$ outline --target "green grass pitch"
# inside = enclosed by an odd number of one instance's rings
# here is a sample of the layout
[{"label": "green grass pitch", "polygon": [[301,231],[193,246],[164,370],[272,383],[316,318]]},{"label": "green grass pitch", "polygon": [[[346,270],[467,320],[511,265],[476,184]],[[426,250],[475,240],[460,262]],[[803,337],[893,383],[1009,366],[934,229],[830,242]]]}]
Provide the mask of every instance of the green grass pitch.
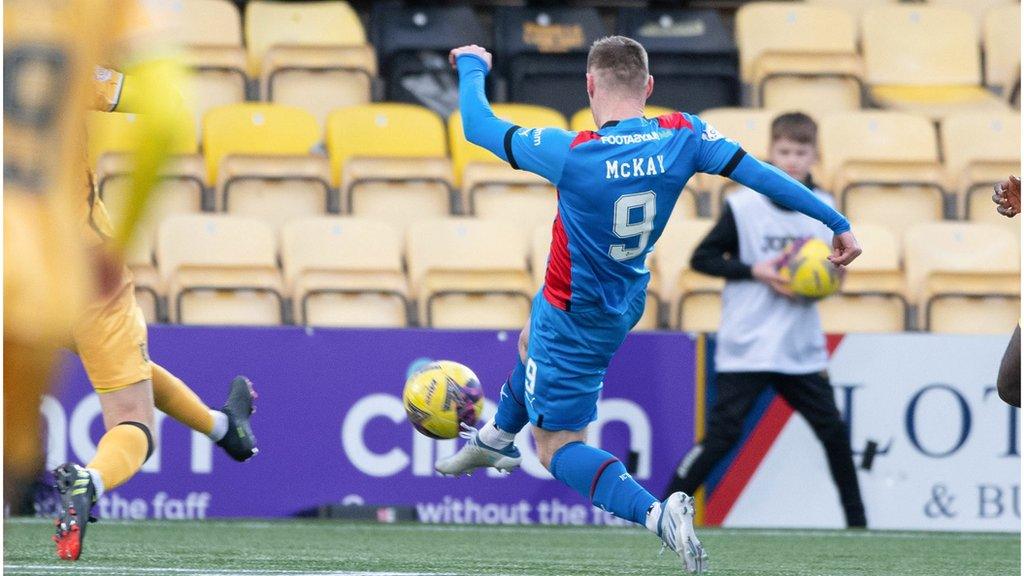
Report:
[{"label": "green grass pitch", "polygon": [[[659,541],[641,529],[604,528],[435,526],[410,524],[388,525],[326,521],[188,521],[102,522],[89,526],[83,558],[73,566],[56,558],[50,538],[52,525],[40,520],[12,520],[4,523],[4,574],[44,575],[77,574],[100,576],[184,575],[211,576],[245,575],[278,576],[395,576],[409,574],[441,574],[469,576],[681,575],[679,559],[667,553],[659,558]],[[699,532],[711,557],[711,574],[723,576],[830,576],[853,575],[918,576],[996,576],[1021,574],[1019,534],[959,534],[945,533],[706,529]]]}]

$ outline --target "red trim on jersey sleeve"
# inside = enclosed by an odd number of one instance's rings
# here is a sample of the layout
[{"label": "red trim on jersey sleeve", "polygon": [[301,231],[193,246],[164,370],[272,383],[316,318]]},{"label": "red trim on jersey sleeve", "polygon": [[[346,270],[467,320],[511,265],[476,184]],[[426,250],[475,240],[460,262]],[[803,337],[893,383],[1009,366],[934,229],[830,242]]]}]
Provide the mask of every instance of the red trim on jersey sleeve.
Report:
[{"label": "red trim on jersey sleeve", "polygon": [[552,239],[545,279],[543,293],[546,300],[554,306],[562,310],[567,310],[571,297],[571,258],[568,247],[568,239],[562,222],[561,213],[557,213],[552,228]]},{"label": "red trim on jersey sleeve", "polygon": [[589,141],[599,139],[601,136],[597,132],[586,130],[577,133],[576,137],[573,140],[570,145],[570,149],[572,149],[579,145]]},{"label": "red trim on jersey sleeve", "polygon": [[675,112],[656,117],[660,127],[671,129],[683,129],[681,128],[693,129],[692,123],[680,112]]}]

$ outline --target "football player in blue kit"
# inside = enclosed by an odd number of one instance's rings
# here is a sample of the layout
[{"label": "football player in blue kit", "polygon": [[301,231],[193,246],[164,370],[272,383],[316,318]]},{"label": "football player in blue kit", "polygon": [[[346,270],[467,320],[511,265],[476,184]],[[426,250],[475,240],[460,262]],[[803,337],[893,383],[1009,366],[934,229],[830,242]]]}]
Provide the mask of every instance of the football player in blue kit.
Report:
[{"label": "football player in blue kit", "polygon": [[832,263],[847,266],[861,251],[846,219],[803,186],[772,166],[764,164],[693,115],[677,112],[650,119],[644,117],[644,106],[654,87],[645,49],[632,39],[615,35],[595,42],[588,55],[586,86],[598,131],[573,132],[555,128],[524,128],[495,117],[486,98],[483,84],[491,66],[491,54],[477,45],[453,49],[450,58],[460,77],[460,108],[466,138],[517,168],[541,175],[557,187],[558,203],[544,285],[533,301],[524,354],[503,387],[496,416],[479,430],[467,427],[463,435],[469,441],[455,454],[434,464],[441,474],[460,475],[482,467],[512,470],[522,461],[513,437],[530,421],[539,459],[552,475],[604,510],[647,527],[680,556],[686,571],[701,573],[708,558],[692,529],[693,499],[680,491],[661,502],[636,482],[617,458],[585,443],[587,426],[597,418],[597,403],[608,364],[625,337],[643,313],[649,274],[644,261],[660,236],[681,191],[696,171],[726,176],[828,226],[834,234]]}]

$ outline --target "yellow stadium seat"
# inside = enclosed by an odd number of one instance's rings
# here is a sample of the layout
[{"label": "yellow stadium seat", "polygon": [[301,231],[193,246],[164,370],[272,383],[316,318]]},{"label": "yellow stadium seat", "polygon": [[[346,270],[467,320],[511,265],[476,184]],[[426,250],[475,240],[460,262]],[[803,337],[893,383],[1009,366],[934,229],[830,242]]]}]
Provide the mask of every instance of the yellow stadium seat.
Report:
[{"label": "yellow stadium seat", "polygon": [[326,158],[319,156],[286,156],[270,157],[259,155],[232,155],[223,158],[219,167],[216,197],[219,201],[218,210],[235,215],[259,219],[276,230],[292,220],[336,211],[333,191],[330,186],[329,164]]},{"label": "yellow stadium seat", "polygon": [[426,326],[453,328],[515,328],[523,326],[528,318],[533,289],[526,265],[526,243],[521,232],[515,223],[461,218],[418,221],[409,227],[406,243],[406,253],[411,286],[419,304],[420,320]]},{"label": "yellow stadium seat", "polygon": [[720,295],[725,282],[721,279],[700,274],[690,269],[690,261],[693,251],[715,224],[710,220],[689,220],[670,224],[666,227],[653,252],[652,268],[657,271],[661,298],[668,306],[671,327],[689,331],[710,332],[716,331],[720,314]]},{"label": "yellow stadium seat", "polygon": [[324,126],[329,113],[336,108],[368,103],[372,98],[373,79],[377,74],[375,53],[371,45],[355,46],[279,46],[268,49],[264,57],[262,90],[263,100],[303,108],[312,113],[320,125]]},{"label": "yellow stadium seat", "polygon": [[446,158],[447,141],[443,123],[436,114],[423,107],[406,104],[383,103],[348,107],[336,110],[329,116],[326,143],[331,162],[332,176],[341,183],[342,203],[348,213],[362,217],[385,221],[401,230],[417,218],[438,218],[452,213],[457,199],[452,182],[451,162]]},{"label": "yellow stadium seat", "polygon": [[[587,130],[596,131],[597,127],[595,126],[591,108],[583,108],[573,114],[570,120],[570,130],[577,132]],[[644,116],[647,118],[653,118],[664,115],[673,113],[674,111],[668,108],[657,106],[649,105],[645,107],[645,112]]]},{"label": "yellow stadium seat", "polygon": [[[1019,16],[1020,4],[1014,0],[927,0],[927,4],[934,7],[942,7],[959,10],[968,13],[974,18],[976,25],[980,26],[987,15],[998,9],[1014,6]],[[1014,32],[1019,36],[1019,29]]]},{"label": "yellow stadium seat", "polygon": [[[211,205],[203,184],[205,173],[202,159],[199,155],[175,156],[162,167],[159,186],[151,192],[151,197],[137,234],[149,236],[148,244],[151,246],[160,222],[170,215],[196,213]],[[118,153],[107,153],[99,158],[95,174],[96,186],[113,223],[119,223],[125,210],[131,179],[132,159],[129,155]]]},{"label": "yellow stadium seat", "polygon": [[402,268],[402,238],[398,231],[383,223],[347,217],[320,217],[292,221],[281,230],[281,258],[284,274],[292,299],[296,324],[316,326],[405,327],[408,321],[407,284]]},{"label": "yellow stadium seat", "polygon": [[863,64],[857,52],[857,28],[853,17],[842,8],[796,4],[789,2],[759,2],[744,4],[736,13],[736,37],[740,53],[741,73],[744,82],[753,86],[757,103],[763,107],[780,110],[803,110],[821,112],[856,109],[861,107]]},{"label": "yellow stadium seat", "polygon": [[1016,324],[1020,314],[1020,242],[1010,231],[997,226],[975,223],[946,222],[915,225],[904,236],[905,261],[909,292],[919,305],[919,315],[926,330],[949,332],[1006,333]]},{"label": "yellow stadium seat", "polygon": [[993,8],[988,11],[983,20],[982,37],[985,56],[985,85],[1000,89],[1004,95],[1008,95],[1015,80],[1020,65],[1021,43],[1021,6],[1014,2],[1007,2]]},{"label": "yellow stadium seat", "polygon": [[524,171],[516,170],[505,164],[474,163],[467,166],[463,179],[463,198],[471,213],[481,218],[503,219],[507,221],[517,223],[526,234],[530,234],[538,225],[545,224],[550,225],[557,211],[557,196],[554,187],[540,176]]},{"label": "yellow stadium seat", "polygon": [[[131,152],[137,149],[139,140],[143,136],[138,127],[138,116],[134,114],[91,111],[86,116],[87,142],[87,150],[90,167],[95,168],[100,157],[108,153],[122,153]],[[191,117],[183,111],[176,119],[176,129],[169,153],[180,155],[196,154],[198,150],[194,124]]]},{"label": "yellow stadium seat", "polygon": [[852,227],[864,251],[854,264],[846,269],[841,292],[820,302],[819,310],[824,330],[829,333],[864,333],[899,332],[908,329],[909,307],[905,294],[905,281],[900,262],[902,252],[899,237],[885,227],[867,223],[857,223]]},{"label": "yellow stadium seat", "polygon": [[176,39],[181,47],[180,59],[191,70],[188,94],[189,106],[195,117],[196,135],[200,134],[202,118],[207,111],[215,107],[245,101],[248,80],[246,55],[242,42],[241,18],[236,5],[228,0],[182,0],[181,25],[176,28]]},{"label": "yellow stadium seat", "polygon": [[320,140],[320,131],[313,116],[299,108],[269,104],[247,103],[221,107],[210,111],[204,119],[203,144],[209,182],[216,182],[219,163],[227,155],[300,156],[308,155]]},{"label": "yellow stadium seat", "polygon": [[1019,174],[1020,158],[1020,113],[1004,112],[1000,113],[965,113],[948,116],[942,121],[940,130],[943,154],[947,175],[947,188],[958,193],[958,203],[965,206],[965,218],[971,218],[972,200],[983,200],[987,205],[983,208],[988,212],[992,206],[990,199],[993,185],[1006,179],[1009,174]]},{"label": "yellow stadium seat", "polygon": [[157,244],[157,261],[161,277],[167,288],[169,315],[171,321],[184,324],[270,325],[282,324],[285,319],[284,291],[277,265],[275,236],[270,228],[257,220],[223,215],[178,215],[165,220],[160,226]]},{"label": "yellow stadium seat", "polygon": [[[717,108],[703,111],[699,116],[706,124],[712,126],[722,135],[738,142],[747,152],[760,159],[766,159],[769,152],[771,123],[778,114],[774,111],[759,109],[729,108]],[[734,190],[740,186],[728,178],[701,173],[696,175],[690,182],[699,190],[710,193],[711,198],[712,216],[716,214],[727,189]]]},{"label": "yellow stadium seat", "polygon": [[[450,117],[448,123],[449,146],[456,184],[461,184],[462,175],[467,165],[472,162],[487,162],[496,163],[502,161],[490,152],[465,140],[460,111],[455,111]],[[525,128],[550,127],[567,129],[566,119],[557,111],[548,107],[524,104],[493,104],[492,108],[495,115],[508,121]]]},{"label": "yellow stadium seat", "polygon": [[347,2],[337,1],[313,2],[281,2],[256,0],[248,3],[245,13],[245,26],[246,44],[248,48],[250,72],[253,77],[260,77],[264,55],[270,48],[278,46],[357,46],[366,44],[366,34],[358,15]]},{"label": "yellow stadium seat", "polygon": [[855,221],[883,224],[898,234],[911,224],[942,219],[944,214],[944,171],[938,161],[938,145],[934,127],[927,118],[902,113],[882,111],[862,111],[826,115],[820,122],[819,138],[823,179],[839,200],[845,214]]},{"label": "yellow stadium seat", "polygon": [[915,112],[937,119],[955,111],[974,110],[1004,110],[1007,105],[981,86],[981,69],[978,49],[979,32],[970,14],[952,9],[922,5],[900,5],[880,7],[866,11],[862,20],[863,48],[867,81],[871,86],[871,98],[883,107]]},{"label": "yellow stadium seat", "polygon": [[805,0],[806,4],[815,6],[839,8],[847,12],[858,22],[861,16],[865,10],[876,7],[896,4],[902,0]]}]

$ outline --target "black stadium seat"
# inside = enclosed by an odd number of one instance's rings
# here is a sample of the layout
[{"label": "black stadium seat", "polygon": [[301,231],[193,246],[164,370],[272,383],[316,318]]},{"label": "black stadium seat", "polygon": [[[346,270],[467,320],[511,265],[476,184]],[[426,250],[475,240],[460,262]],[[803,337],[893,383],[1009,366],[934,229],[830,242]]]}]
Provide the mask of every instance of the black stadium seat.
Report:
[{"label": "black stadium seat", "polygon": [[446,118],[458,106],[458,88],[457,77],[448,64],[448,52],[453,47],[469,44],[491,46],[491,35],[469,6],[446,7],[425,5],[405,7],[401,1],[374,2],[370,23],[371,38],[378,54],[387,101],[412,103],[426,106]]},{"label": "black stadium seat", "polygon": [[548,106],[569,117],[579,109],[589,106],[585,84],[586,57],[590,45],[607,33],[599,13],[594,8],[569,8],[553,6],[545,8],[499,7],[495,9],[495,64],[508,80],[510,101]]},{"label": "black stadium seat", "polygon": [[624,8],[619,11],[618,33],[636,39],[645,46],[649,54],[651,72],[655,79],[655,91],[648,103],[677,110],[697,113],[708,108],[738,106],[740,101],[740,86],[738,70],[738,52],[735,42],[716,11],[711,9],[662,9]]}]

